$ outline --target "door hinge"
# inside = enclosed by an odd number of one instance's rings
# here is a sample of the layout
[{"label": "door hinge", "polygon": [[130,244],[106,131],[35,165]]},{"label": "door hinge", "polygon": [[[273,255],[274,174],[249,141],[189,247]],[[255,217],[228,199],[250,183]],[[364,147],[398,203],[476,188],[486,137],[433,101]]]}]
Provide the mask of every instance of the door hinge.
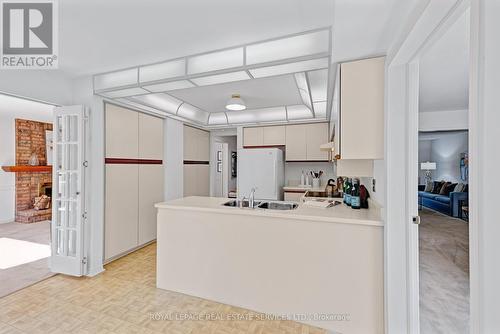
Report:
[{"label": "door hinge", "polygon": [[85,167],[88,167],[88,161],[85,161],[81,164]]},{"label": "door hinge", "polygon": [[86,265],[87,263],[87,257],[83,257],[81,262],[82,262],[83,265]]},{"label": "door hinge", "polygon": [[87,220],[87,212],[83,212],[85,213],[82,213],[82,218],[83,220]]},{"label": "door hinge", "polygon": [[420,224],[421,221],[420,216],[413,216],[412,218],[412,222],[417,225],[421,225]]}]

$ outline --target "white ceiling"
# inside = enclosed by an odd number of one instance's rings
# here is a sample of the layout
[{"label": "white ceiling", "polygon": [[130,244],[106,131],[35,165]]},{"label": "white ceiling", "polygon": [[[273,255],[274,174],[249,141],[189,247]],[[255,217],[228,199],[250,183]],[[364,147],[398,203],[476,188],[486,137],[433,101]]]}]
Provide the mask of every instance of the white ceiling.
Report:
[{"label": "white ceiling", "polygon": [[160,61],[188,55],[280,36],[332,25],[334,0],[212,0],[208,1],[194,0],[65,0],[59,2],[61,14],[60,31],[60,68],[70,75],[78,75],[91,74]]},{"label": "white ceiling", "polygon": [[426,53],[422,59],[420,65],[420,88],[419,107],[421,112],[453,110],[459,110],[468,109],[469,62],[469,16],[466,12]]},{"label": "white ceiling", "polygon": [[170,91],[169,94],[177,98],[204,110],[208,112],[221,112],[226,111],[225,106],[232,94],[239,94],[245,102],[248,109],[256,109],[277,106],[303,104],[293,75],[280,76],[234,82],[216,85],[196,87],[192,88]]}]

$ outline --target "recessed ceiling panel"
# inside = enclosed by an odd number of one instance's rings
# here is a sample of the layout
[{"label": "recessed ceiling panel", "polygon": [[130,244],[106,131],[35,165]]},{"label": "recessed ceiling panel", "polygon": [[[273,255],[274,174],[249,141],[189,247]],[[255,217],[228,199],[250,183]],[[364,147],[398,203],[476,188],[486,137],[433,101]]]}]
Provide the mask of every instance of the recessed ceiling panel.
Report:
[{"label": "recessed ceiling panel", "polygon": [[286,110],[284,106],[282,107],[266,108],[249,110],[234,112],[228,112],[227,114],[228,122],[231,124],[256,123],[268,122],[279,121],[286,121]]},{"label": "recessed ceiling panel", "polygon": [[285,59],[310,55],[329,51],[329,30],[324,30],[310,33],[261,43],[249,45],[247,48],[246,53],[247,64],[255,64]]},{"label": "recessed ceiling panel", "polygon": [[278,106],[289,105],[302,104],[302,100],[299,94],[293,75],[284,75],[286,76],[273,77],[254,80],[248,80],[222,84],[218,85],[205,86],[173,91],[168,94],[187,102],[209,112],[221,112],[225,111],[226,102],[230,99],[232,94],[239,94],[246,104],[248,109],[255,109]]},{"label": "recessed ceiling panel", "polygon": [[238,48],[214,52],[195,56],[189,58],[188,63],[188,74],[194,74],[218,70],[241,66],[243,65],[243,47]]},{"label": "recessed ceiling panel", "polygon": [[208,121],[209,113],[206,112],[198,108],[187,103],[184,103],[179,107],[177,115],[181,117],[183,117],[189,120],[194,121],[200,124],[205,125],[206,125]]},{"label": "recessed ceiling panel", "polygon": [[324,70],[311,71],[307,73],[310,88],[313,102],[323,101],[327,101],[327,96],[328,74],[328,69],[322,69]]},{"label": "recessed ceiling panel", "polygon": [[314,111],[316,119],[317,118],[326,118],[326,112],[327,102],[325,101],[323,102],[315,102],[313,103],[314,107]]},{"label": "recessed ceiling panel", "polygon": [[141,86],[151,92],[164,92],[181,89],[190,88],[195,87],[195,85],[189,81],[187,80],[178,80],[180,81],[175,81],[163,83],[160,84]]},{"label": "recessed ceiling panel", "polygon": [[145,94],[149,92],[139,87],[133,87],[135,88],[130,88],[112,91],[107,92],[105,93],[101,93],[101,96],[102,95],[109,98],[118,98]]},{"label": "recessed ceiling panel", "polygon": [[227,124],[227,118],[225,113],[223,112],[219,112],[221,113],[212,113],[210,114],[208,124],[211,125],[223,125]]},{"label": "recessed ceiling panel", "polygon": [[137,82],[137,74],[139,69],[136,68],[97,75],[94,78],[94,89],[97,90],[107,89],[117,87],[136,84]]},{"label": "recessed ceiling panel", "polygon": [[237,71],[239,72],[234,72],[202,77],[196,78],[191,79],[196,85],[201,86],[211,85],[224,83],[231,82],[246,80],[251,79],[245,71]]},{"label": "recessed ceiling panel", "polygon": [[312,112],[309,108],[304,105],[296,105],[292,106],[287,106],[287,119],[290,120],[295,120],[312,118],[313,116]]},{"label": "recessed ceiling panel", "polygon": [[319,58],[321,59],[316,59],[285,64],[265,67],[257,68],[250,70],[251,73],[254,78],[259,78],[279,75],[320,69],[324,68],[328,68],[328,58]]},{"label": "recessed ceiling panel", "polygon": [[139,69],[139,79],[141,83],[145,82],[165,79],[172,78],[185,75],[185,59],[180,59],[151,65],[144,66]]},{"label": "recessed ceiling panel", "polygon": [[166,94],[162,93],[155,94],[151,94],[140,96],[133,97],[131,100],[147,105],[152,107],[172,114],[176,114],[177,110],[182,102],[175,98]]}]

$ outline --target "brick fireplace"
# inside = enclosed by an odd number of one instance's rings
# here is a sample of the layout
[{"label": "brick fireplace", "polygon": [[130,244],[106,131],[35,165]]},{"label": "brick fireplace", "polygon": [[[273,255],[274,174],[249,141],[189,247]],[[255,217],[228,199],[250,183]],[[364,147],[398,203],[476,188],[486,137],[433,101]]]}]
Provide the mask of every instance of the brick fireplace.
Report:
[{"label": "brick fireplace", "polygon": [[[16,190],[16,216],[15,221],[23,223],[31,223],[51,219],[51,208],[42,210],[34,210],[34,204],[35,198],[44,194],[51,197],[52,181],[52,173],[50,170],[42,169],[35,171],[27,169],[30,171],[16,172],[16,180],[15,184]],[[46,145],[46,130],[52,130],[52,124],[22,119],[15,119],[16,147],[16,166],[28,166],[31,155],[36,154],[38,158],[40,166],[47,166]]]}]

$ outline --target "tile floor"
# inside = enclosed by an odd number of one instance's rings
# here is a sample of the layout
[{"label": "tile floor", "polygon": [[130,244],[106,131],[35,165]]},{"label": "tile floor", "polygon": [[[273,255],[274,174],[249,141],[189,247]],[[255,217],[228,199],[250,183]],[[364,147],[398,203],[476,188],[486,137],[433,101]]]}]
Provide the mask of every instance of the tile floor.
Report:
[{"label": "tile floor", "polygon": [[[49,270],[48,258],[44,258],[39,260],[6,269],[0,269],[0,297],[4,296],[18,290],[54,275]],[[47,245],[50,243],[50,221],[44,221],[30,224],[12,223],[0,224],[0,237],[4,237],[18,240],[22,240]],[[10,256],[7,254],[0,254],[0,256]]]},{"label": "tile floor", "polygon": [[420,212],[421,222],[419,230],[420,252],[420,320],[421,334],[447,334],[451,333],[458,334],[468,333],[469,317],[469,261],[468,224],[462,220],[452,218],[430,210],[425,209]]},{"label": "tile floor", "polygon": [[[266,320],[250,321],[238,319],[227,320],[227,317],[260,315],[247,310],[173,292],[155,288],[156,270],[156,244],[152,244],[107,265],[104,273],[92,278],[75,278],[62,275],[57,275],[32,286],[0,299],[0,334],[9,333],[90,333],[94,334],[103,333],[163,333],[182,334],[214,333],[228,334],[257,333],[282,334],[295,333],[308,334],[327,333],[320,329],[290,321]],[[176,320],[154,318],[182,316],[186,314],[206,316],[213,315],[226,318],[223,320]]]}]

